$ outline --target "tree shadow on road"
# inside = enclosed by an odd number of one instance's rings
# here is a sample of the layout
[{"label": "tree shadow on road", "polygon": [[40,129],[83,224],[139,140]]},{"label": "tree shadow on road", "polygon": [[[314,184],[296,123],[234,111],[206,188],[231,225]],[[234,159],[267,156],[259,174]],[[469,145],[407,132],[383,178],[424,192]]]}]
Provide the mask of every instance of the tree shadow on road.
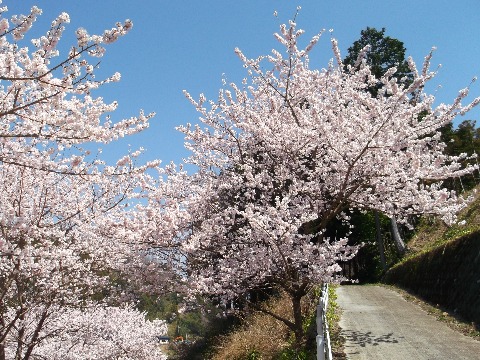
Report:
[{"label": "tree shadow on road", "polygon": [[370,331],[365,333],[357,331],[347,330],[342,330],[342,336],[344,336],[346,340],[351,342],[356,345],[363,347],[370,346],[376,346],[382,343],[390,343],[395,344],[400,341],[394,337],[393,333],[384,334],[384,335],[373,334]]}]

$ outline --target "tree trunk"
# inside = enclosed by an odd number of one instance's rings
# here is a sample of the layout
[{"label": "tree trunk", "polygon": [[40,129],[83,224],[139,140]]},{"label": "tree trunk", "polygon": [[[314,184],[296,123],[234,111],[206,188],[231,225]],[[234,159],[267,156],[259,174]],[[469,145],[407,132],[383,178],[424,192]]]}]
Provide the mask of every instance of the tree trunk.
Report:
[{"label": "tree trunk", "polygon": [[379,250],[380,255],[380,259],[383,272],[387,270],[386,264],[385,253],[384,245],[382,236],[380,223],[380,219],[378,211],[374,211],[375,218],[376,234],[376,238]]},{"label": "tree trunk", "polygon": [[[24,343],[25,329],[25,325],[21,325],[23,326],[18,330],[18,336],[16,340],[17,344],[17,351],[15,356],[15,360],[21,360],[22,358],[22,354]],[[22,318],[21,316],[20,320],[24,320],[23,316]]]},{"label": "tree trunk", "polygon": [[394,217],[390,218],[391,224],[391,229],[392,237],[394,241],[396,247],[399,254],[403,256],[405,253],[406,247],[400,235],[398,228],[397,223]]},{"label": "tree trunk", "polygon": [[303,329],[303,323],[301,305],[301,297],[296,294],[291,294],[292,305],[293,307],[294,322],[295,328],[294,327],[295,341],[295,347],[297,350],[301,348],[305,335]]}]

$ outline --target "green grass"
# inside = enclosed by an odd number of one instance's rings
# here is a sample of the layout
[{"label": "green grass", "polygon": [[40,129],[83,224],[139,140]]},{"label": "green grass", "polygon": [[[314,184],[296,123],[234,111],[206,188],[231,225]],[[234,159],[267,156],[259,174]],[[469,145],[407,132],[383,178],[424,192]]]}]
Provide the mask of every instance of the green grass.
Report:
[{"label": "green grass", "polygon": [[464,222],[464,225],[456,224],[449,227],[440,219],[430,216],[424,216],[416,226],[415,234],[408,244],[409,251],[406,256],[402,261],[417,255],[417,254],[427,252],[444,244],[464,236],[480,230],[480,186],[464,195],[465,198],[472,197],[473,200],[469,203],[467,207],[458,214],[458,222]]},{"label": "green grass", "polygon": [[342,312],[337,302],[337,297],[336,290],[338,287],[338,285],[329,285],[329,302],[326,315],[328,327],[329,327],[332,352],[334,359],[345,359],[344,348],[345,338],[341,334],[341,329],[339,323]]}]

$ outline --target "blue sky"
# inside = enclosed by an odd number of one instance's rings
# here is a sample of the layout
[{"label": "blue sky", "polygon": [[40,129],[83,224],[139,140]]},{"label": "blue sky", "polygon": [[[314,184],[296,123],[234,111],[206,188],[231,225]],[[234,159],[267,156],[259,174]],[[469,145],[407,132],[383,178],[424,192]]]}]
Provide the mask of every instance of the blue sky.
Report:
[{"label": "blue sky", "polygon": [[[443,85],[436,93],[438,102],[452,102],[458,91],[468,85],[474,76],[480,76],[480,1],[414,0],[395,1],[385,0],[297,0],[205,0],[201,1],[163,0],[81,0],[4,0],[2,4],[9,7],[9,15],[27,12],[32,5],[38,5],[44,12],[35,25],[35,32],[45,32],[53,18],[63,11],[69,13],[71,20],[62,43],[66,47],[74,42],[74,31],[79,27],[85,27],[90,34],[99,33],[128,18],[135,24],[132,32],[118,42],[108,47],[99,74],[108,75],[118,71],[122,74],[122,82],[109,85],[96,94],[106,99],[119,101],[119,109],[112,117],[119,119],[137,114],[140,109],[157,112],[148,131],[104,148],[104,156],[108,159],[119,158],[127,149],[130,143],[134,149],[143,145],[147,150],[144,160],[160,158],[165,162],[174,161],[178,163],[188,154],[183,147],[183,135],[175,130],[175,126],[196,121],[198,116],[181,91],[185,89],[195,97],[201,92],[214,99],[222,85],[222,73],[230,81],[238,81],[247,74],[233,51],[238,46],[249,58],[267,54],[274,48],[282,49],[272,35],[285,22],[294,15],[297,6],[303,7],[297,19],[298,26],[306,30],[305,42],[322,29],[333,29],[343,54],[360,35],[360,31],[366,27],[386,28],[386,34],[404,42],[408,55],[412,56],[419,67],[433,45],[437,47],[433,60],[433,65],[443,64],[430,91],[435,91],[438,85]],[[319,44],[311,59],[311,67],[324,67],[332,56],[328,32]],[[480,119],[480,108],[464,116],[468,119]],[[480,83],[475,83],[471,90],[472,96],[480,96]],[[272,16],[276,9],[278,17]]]}]

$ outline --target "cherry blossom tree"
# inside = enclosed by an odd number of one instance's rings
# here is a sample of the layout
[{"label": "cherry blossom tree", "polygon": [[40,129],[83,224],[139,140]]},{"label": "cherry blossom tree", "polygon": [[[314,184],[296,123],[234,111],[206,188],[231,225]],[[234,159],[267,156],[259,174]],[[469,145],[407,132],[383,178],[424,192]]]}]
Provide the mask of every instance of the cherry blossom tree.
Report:
[{"label": "cherry blossom tree", "polygon": [[[129,19],[100,35],[89,35],[85,29],[77,29],[77,42],[63,58],[56,47],[70,17],[64,12],[52,22],[50,30],[43,36],[28,43],[23,40],[42,10],[34,6],[28,15],[15,15],[8,19],[4,16],[8,7],[1,7],[0,36],[0,199],[0,359],[59,358],[65,359],[106,358],[153,358],[158,352],[152,338],[154,331],[164,332],[164,327],[144,322],[143,315],[130,307],[117,307],[132,300],[130,291],[135,285],[143,291],[168,285],[176,276],[169,271],[171,264],[160,256],[169,254],[160,251],[175,234],[175,226],[184,216],[175,202],[166,200],[174,191],[176,172],[172,167],[160,168],[158,160],[140,166],[135,163],[142,150],[129,152],[114,165],[107,164],[84,148],[93,143],[105,143],[144,130],[153,114],[145,115],[142,111],[138,116],[116,122],[110,121],[109,114],[118,106],[115,102],[108,104],[94,94],[102,85],[121,79],[118,73],[104,80],[95,79],[96,64],[105,51],[105,45],[114,42],[133,27]],[[148,256],[152,249],[156,250],[155,261],[150,261]],[[106,339],[105,328],[112,329]],[[164,181],[171,174],[172,182]]]},{"label": "cherry blossom tree", "polygon": [[[67,310],[59,308],[52,312],[52,316],[48,317],[38,335],[42,339],[37,346],[32,348],[30,357],[36,359],[66,360],[103,359],[117,359],[160,360],[167,359],[158,346],[157,334],[165,334],[167,330],[165,322],[160,320],[146,321],[145,315],[139,312],[131,306],[125,307],[101,307],[97,305],[83,310],[71,308]],[[24,320],[26,324],[24,337],[28,343],[30,339],[36,335],[35,326],[30,326],[37,322],[36,316],[42,315],[29,312],[29,317]],[[14,359],[17,354],[13,351],[17,346],[9,346],[8,342],[15,339],[7,338],[6,358]]]},{"label": "cherry blossom tree", "polygon": [[[285,323],[294,332],[298,346],[303,340],[301,300],[316,284],[340,280],[338,262],[352,257],[358,249],[347,246],[347,238],[325,237],[325,230],[332,220],[340,218],[349,223],[345,209],[376,210],[405,223],[412,214],[438,214],[448,223],[456,222],[455,214],[465,205],[465,200],[454,193],[441,187],[441,179],[473,172],[472,166],[462,167],[460,157],[445,155],[438,129],[450,122],[459,113],[465,113],[480,102],[480,97],[467,105],[461,105],[469,90],[461,90],[451,105],[434,105],[434,97],[424,92],[425,86],[437,73],[429,71],[431,53],[426,58],[420,72],[411,58],[408,62],[414,80],[407,85],[395,79],[396,68],[392,68],[377,80],[364,59],[365,49],[360,54],[354,66],[343,66],[336,39],[331,40],[334,59],[324,69],[310,69],[309,54],[322,35],[316,35],[303,49],[298,43],[303,31],[292,21],[274,35],[284,48],[284,52],[274,50],[268,55],[249,60],[239,49],[235,50],[249,74],[240,86],[232,83],[229,88],[221,89],[217,101],[208,101],[202,93],[197,101],[189,93],[185,94],[201,115],[199,125],[188,125],[178,128],[184,133],[191,156],[188,161],[200,169],[189,188],[198,196],[188,204],[192,219],[191,231],[185,243],[190,269],[191,286],[194,291],[230,299],[242,297],[251,289],[270,287],[282,289],[292,300],[292,319],[283,318],[265,309],[261,309]],[[377,94],[373,95],[367,89],[377,84],[382,83]]]}]

